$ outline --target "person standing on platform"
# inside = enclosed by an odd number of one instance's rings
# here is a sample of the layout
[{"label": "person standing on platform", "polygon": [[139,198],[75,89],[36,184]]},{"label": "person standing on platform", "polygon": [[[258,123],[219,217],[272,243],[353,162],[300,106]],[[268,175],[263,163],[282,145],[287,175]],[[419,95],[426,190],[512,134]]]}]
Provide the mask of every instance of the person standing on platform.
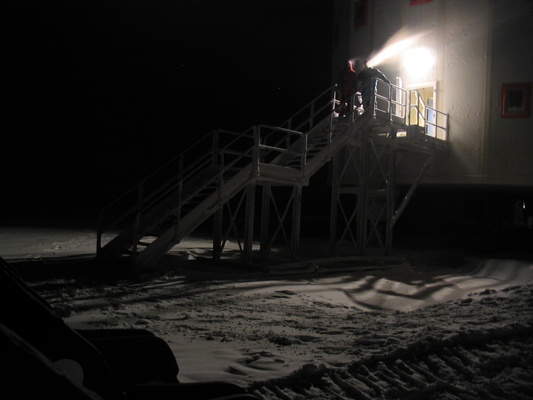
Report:
[{"label": "person standing on platform", "polygon": [[368,66],[366,61],[357,60],[355,66],[355,70],[357,74],[357,80],[356,89],[362,94],[363,108],[366,110],[370,104],[372,93],[376,90],[376,85],[372,86],[373,79],[377,78],[389,84],[391,83],[382,72],[376,68]]},{"label": "person standing on platform", "polygon": [[337,81],[337,86],[339,93],[339,105],[338,110],[339,116],[344,116],[353,111],[353,97],[356,93],[357,75],[353,68],[353,65],[351,61],[347,61],[347,62],[344,68],[339,74]]}]

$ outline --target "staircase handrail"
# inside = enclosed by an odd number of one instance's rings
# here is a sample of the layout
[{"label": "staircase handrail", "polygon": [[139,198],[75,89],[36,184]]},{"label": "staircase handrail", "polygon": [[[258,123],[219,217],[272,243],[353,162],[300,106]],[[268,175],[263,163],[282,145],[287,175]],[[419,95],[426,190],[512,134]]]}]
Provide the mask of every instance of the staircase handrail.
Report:
[{"label": "staircase handrail", "polygon": [[[305,133],[291,129],[266,125],[259,125],[257,130],[259,147],[260,162],[264,163],[272,160],[277,155],[271,155],[286,152],[291,152],[290,147],[293,143],[305,135]],[[279,140],[276,134],[281,133],[281,137]]]},{"label": "staircase handrail", "polygon": [[[282,178],[302,182],[321,167],[321,163],[342,147],[353,132],[345,129],[359,117],[358,129],[372,118],[387,119],[406,128],[410,121],[411,112],[416,112],[417,123],[422,120],[425,126],[431,125],[447,133],[447,114],[426,105],[418,91],[416,101],[411,105],[411,96],[406,95],[409,91],[383,80],[374,79],[372,83],[371,104],[363,119],[358,110],[352,109],[348,118],[339,118],[339,125],[333,125],[333,118],[339,106],[337,86],[329,87],[285,121],[281,126],[257,125],[241,133],[222,130],[215,130],[201,137],[104,207],[99,214],[97,237],[97,255],[102,250],[102,234],[128,221],[128,228],[116,237],[109,246],[110,250],[124,253],[130,249],[135,263],[138,238],[155,233],[153,227],[164,227],[165,231],[144,254],[143,260],[148,259],[166,246],[178,241],[245,187],[257,179],[261,180],[261,167],[265,172],[265,180]],[[361,93],[355,93],[350,104],[357,105]],[[426,113],[429,109],[437,115],[434,123],[427,121],[433,116]],[[378,92],[378,84],[385,84],[386,94]],[[327,148],[338,135],[342,139]],[[107,213],[112,217],[110,221],[105,221]],[[443,115],[445,119],[444,124],[438,119]],[[173,228],[168,228],[170,222]]]},{"label": "staircase handrail", "polygon": [[[227,151],[227,148],[222,149],[214,154],[214,158],[220,161],[217,171],[207,180],[200,185],[197,186],[194,191],[190,192],[186,196],[179,199],[176,209],[178,210],[191,201],[200,192],[206,187],[216,182],[219,189],[223,183],[222,178],[235,166],[243,159],[249,158],[251,162],[253,156],[251,154],[256,146],[252,145],[247,150],[240,152]],[[229,154],[233,156],[237,155],[238,157],[230,160],[224,155]],[[191,173],[190,177],[193,178],[195,175]],[[220,191],[218,195],[221,195]]]},{"label": "staircase handrail", "polygon": [[[179,154],[164,164],[159,168],[131,188],[130,191],[135,190],[138,186],[154,176],[164,169],[178,160],[180,167],[180,175],[185,179],[186,172],[190,170],[192,175],[197,168],[193,168],[205,158],[207,158],[209,153],[205,153],[203,157],[197,159],[187,167],[184,166],[182,161],[186,153],[191,153],[194,148],[199,146],[212,136],[214,138],[221,133],[229,134],[235,136],[235,140],[229,143],[225,148],[227,148],[243,137],[253,135],[253,128],[250,128],[242,134],[224,130],[216,130],[201,138],[189,146]],[[303,134],[295,129],[285,128],[282,125],[291,125],[293,120],[300,114],[309,109],[309,114],[306,120],[300,123],[299,128],[309,123],[309,129],[313,128],[315,118],[327,108],[331,105],[335,105],[335,99],[336,87],[334,86],[325,90],[317,96],[310,102],[294,114],[279,127],[271,127],[273,130],[296,134],[294,133]],[[317,108],[317,103],[327,93],[332,93],[331,97]],[[212,160],[215,155],[215,143],[213,143],[211,157]],[[264,125],[260,127],[267,128],[270,126]],[[331,112],[333,112],[333,107],[330,108]]]},{"label": "staircase handrail", "polygon": [[[97,253],[102,248],[102,233],[109,232],[133,214],[139,213],[176,189],[186,180],[195,175],[199,170],[220,158],[219,154],[245,137],[249,139],[253,138],[253,131],[251,127],[242,134],[224,130],[216,130],[201,138],[153,172],[142,179],[104,207],[99,213],[97,233]],[[161,174],[166,169],[177,164],[177,173],[174,173],[162,183],[148,193],[146,193],[147,182]],[[122,209],[120,214],[109,222],[104,220],[106,212],[107,212],[128,197],[133,197],[127,206]],[[223,134],[235,137],[221,148],[220,137]],[[204,154],[193,156],[190,162],[184,162],[187,154],[196,154],[195,149],[200,147]],[[205,151],[206,140],[211,142],[209,151]]]},{"label": "staircase handrail", "polygon": [[[271,133],[273,134],[284,129],[289,130],[286,132],[299,132],[303,134],[313,129],[315,125],[323,121],[325,118],[330,117],[330,126],[331,124],[331,118],[337,106],[337,87],[335,85],[329,87],[300,109],[278,127]],[[274,147],[279,147],[286,138],[282,138],[278,142],[273,144]],[[267,135],[264,140],[267,141],[271,139]],[[299,120],[300,117],[304,119],[298,123],[294,122]]]},{"label": "staircase handrail", "polygon": [[[336,86],[330,86],[311,101],[296,112],[293,115],[280,125],[280,127],[299,131],[306,131],[312,129],[315,124],[316,119],[322,112],[328,108],[330,113],[332,113],[335,107],[336,91],[337,93]],[[305,114],[303,121],[294,126],[297,117],[304,114]],[[317,105],[320,100],[325,100],[322,104],[317,107]],[[304,130],[305,124],[309,124],[308,128]],[[325,97],[326,93],[330,96]],[[330,106],[334,107],[329,108]]]}]

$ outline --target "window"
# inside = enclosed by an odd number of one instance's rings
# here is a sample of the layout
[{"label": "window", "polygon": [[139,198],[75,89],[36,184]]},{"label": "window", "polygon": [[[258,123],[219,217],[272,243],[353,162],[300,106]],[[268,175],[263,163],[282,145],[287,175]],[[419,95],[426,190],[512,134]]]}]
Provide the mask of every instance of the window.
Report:
[{"label": "window", "polygon": [[359,0],[355,2],[354,9],[354,29],[357,29],[367,24],[368,22],[368,0]]}]

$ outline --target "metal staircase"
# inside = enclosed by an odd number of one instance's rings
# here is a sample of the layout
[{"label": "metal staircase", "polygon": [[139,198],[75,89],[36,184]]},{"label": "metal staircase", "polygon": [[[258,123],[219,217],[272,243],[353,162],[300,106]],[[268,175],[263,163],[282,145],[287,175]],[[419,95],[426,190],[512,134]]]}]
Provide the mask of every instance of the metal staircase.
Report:
[{"label": "metal staircase", "polygon": [[[99,218],[97,238],[97,254],[99,259],[105,260],[129,257],[134,268],[139,271],[150,266],[210,217],[214,215],[213,253],[215,258],[220,258],[230,229],[236,230],[236,210],[229,209],[229,229],[223,235],[224,210],[234,201],[239,209],[245,204],[243,258],[249,262],[252,249],[256,185],[263,187],[261,222],[261,255],[266,256],[275,237],[283,230],[282,224],[292,204],[292,231],[289,239],[293,257],[297,255],[298,247],[302,188],[319,169],[335,157],[338,162],[342,149],[366,149],[372,138],[394,148],[398,146],[419,147],[430,153],[433,146],[424,135],[414,140],[420,129],[413,135],[407,125],[409,110],[407,91],[376,80],[371,107],[360,115],[356,109],[346,117],[339,118],[335,111],[337,104],[335,87],[328,89],[279,127],[255,126],[241,134],[221,130],[210,133],[136,185],[102,210]],[[276,186],[289,186],[294,191],[281,214],[275,206],[279,226],[273,235],[267,227],[271,211],[272,189]],[[337,173],[332,193],[341,193],[342,174]],[[371,181],[369,175],[356,183],[358,188],[364,187]],[[332,215],[336,215],[333,205],[339,203],[340,195],[332,197]],[[400,141],[396,134],[400,129],[407,133]],[[366,166],[365,155],[356,157]],[[445,125],[436,125],[435,130],[446,130]],[[386,94],[380,94],[380,88],[384,88]],[[383,126],[388,133],[383,134]]]}]

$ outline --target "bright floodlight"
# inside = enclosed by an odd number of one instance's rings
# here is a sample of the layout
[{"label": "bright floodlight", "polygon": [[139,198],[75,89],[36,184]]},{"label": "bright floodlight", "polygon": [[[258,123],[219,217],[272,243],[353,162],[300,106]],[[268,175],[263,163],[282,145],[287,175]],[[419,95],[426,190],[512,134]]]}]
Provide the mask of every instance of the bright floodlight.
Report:
[{"label": "bright floodlight", "polygon": [[425,48],[412,48],[414,49],[407,50],[404,54],[403,65],[406,72],[412,76],[419,77],[426,75],[431,69],[435,63],[435,57],[433,53],[429,49]]}]

